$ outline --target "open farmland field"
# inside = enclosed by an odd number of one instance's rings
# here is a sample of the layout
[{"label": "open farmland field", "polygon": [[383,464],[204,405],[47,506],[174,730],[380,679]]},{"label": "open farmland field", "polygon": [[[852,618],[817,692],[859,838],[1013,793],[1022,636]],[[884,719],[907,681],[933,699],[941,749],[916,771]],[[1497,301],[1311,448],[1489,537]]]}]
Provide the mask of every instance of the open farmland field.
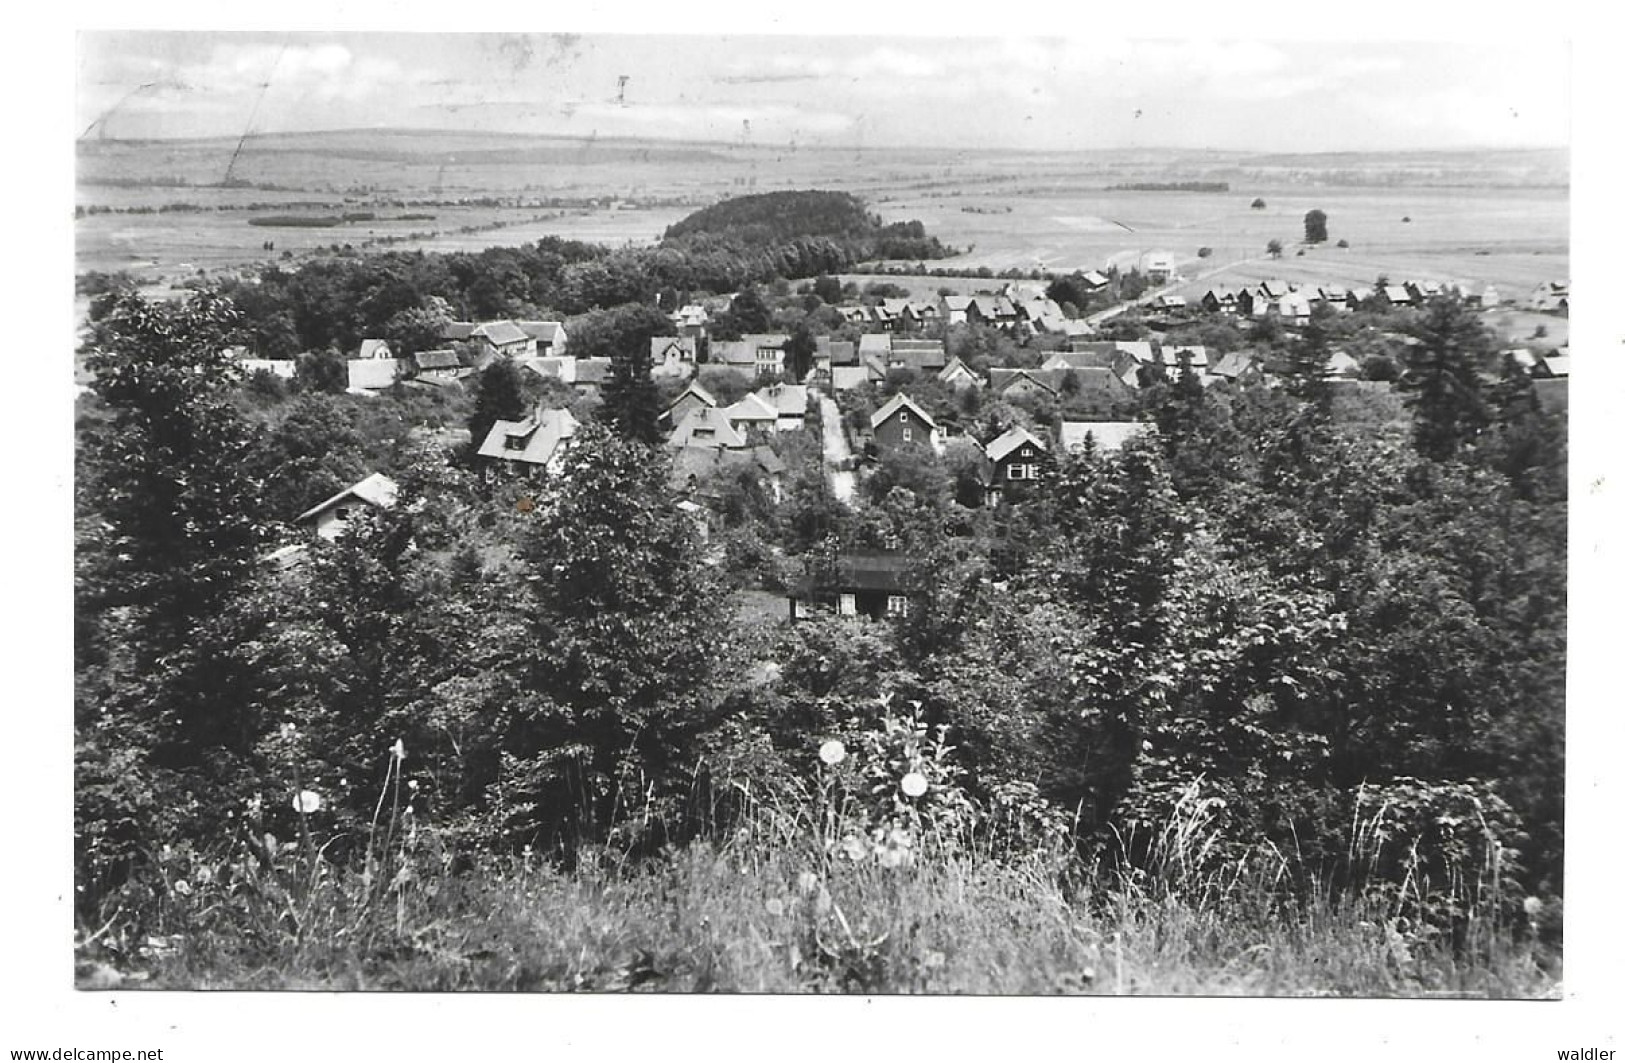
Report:
[{"label": "open farmland field", "polygon": [[[1563,153],[1533,152],[1299,156],[1163,151],[1027,154],[955,150],[822,149],[431,133],[353,132],[174,142],[81,142],[78,205],[126,210],[187,202],[202,211],[92,214],[77,220],[79,269],[128,269],[147,282],[304,254],[330,245],[446,251],[522,244],[550,234],[614,245],[658,240],[665,227],[700,206],[734,194],[789,187],[841,189],[861,194],[888,220],[916,220],[965,254],[935,265],[958,268],[1070,270],[1137,265],[1149,251],[1170,252],[1195,290],[1209,282],[1238,284],[1270,277],[1368,284],[1378,276],[1495,283],[1509,297],[1520,297],[1540,281],[1568,276],[1568,194]],[[330,228],[267,228],[246,223],[265,212],[327,214],[365,211],[377,217]],[[1227,182],[1228,192],[1107,191],[1119,183],[1198,180]],[[1296,256],[1305,211],[1318,208],[1328,213],[1331,243]],[[1288,247],[1279,261],[1263,254],[1270,238]],[[392,220],[404,214],[433,214],[433,219]]]}]

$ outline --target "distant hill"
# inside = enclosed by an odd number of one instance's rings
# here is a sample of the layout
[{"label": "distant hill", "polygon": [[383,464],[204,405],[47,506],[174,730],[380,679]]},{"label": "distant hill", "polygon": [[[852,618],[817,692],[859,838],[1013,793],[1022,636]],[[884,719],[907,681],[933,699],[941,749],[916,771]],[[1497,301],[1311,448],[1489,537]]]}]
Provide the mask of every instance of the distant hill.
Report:
[{"label": "distant hill", "polygon": [[757,250],[812,240],[832,241],[848,249],[854,258],[927,259],[946,257],[955,252],[927,234],[920,221],[885,223],[879,215],[870,213],[861,199],[851,193],[815,190],[787,190],[731,198],[700,210],[666,229],[665,245],[679,248],[704,243],[721,243],[744,249]]}]

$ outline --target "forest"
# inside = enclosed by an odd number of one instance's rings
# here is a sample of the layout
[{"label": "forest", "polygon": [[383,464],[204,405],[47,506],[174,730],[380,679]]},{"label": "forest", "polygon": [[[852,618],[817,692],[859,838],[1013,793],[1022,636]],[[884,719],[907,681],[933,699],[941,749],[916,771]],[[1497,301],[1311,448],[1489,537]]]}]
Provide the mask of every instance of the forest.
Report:
[{"label": "forest", "polygon": [[[1328,381],[1323,333],[1279,337],[1281,387],[1199,383],[1188,369],[1148,383],[1117,411],[1151,427],[1117,451],[1056,455],[1042,480],[992,508],[966,504],[949,451],[881,455],[850,507],[832,498],[819,458],[822,423],[773,441],[787,468],[780,498],[751,470],[720,469],[694,494],[673,482],[648,375],[646,333],[623,343],[601,408],[590,408],[557,476],[497,479],[439,429],[521,414],[546,397],[480,384],[477,403],[407,391],[367,399],[242,377],[228,350],[275,327],[306,344],[342,343],[439,293],[475,317],[532,307],[646,304],[694,260],[546,242],[516,251],[337,259],[156,303],[117,289],[100,296],[86,354],[94,379],[79,411],[75,489],[75,876],[80,959],[175,985],[1097,992],[1107,961],[1083,931],[1135,932],[1113,962],[1114,990],[1540,993],[1561,973],[1567,429],[1459,299],[1445,295],[1409,319],[1390,406]],[[858,548],[906,557],[910,608],[884,623],[749,611]],[[265,562],[300,506],[373,470],[396,478],[401,498],[286,566]],[[524,922],[623,919],[626,933],[498,942],[474,927]],[[744,941],[760,919],[786,922],[750,961],[680,919],[703,910]],[[1184,942],[1172,984],[1150,973],[1168,940]],[[1247,934],[1287,957],[1234,967]],[[716,532],[706,541],[679,504],[699,496]],[[987,949],[1030,950],[1030,967],[986,965]],[[988,430],[992,410],[964,409],[968,431]],[[756,916],[706,908],[707,889]]]}]

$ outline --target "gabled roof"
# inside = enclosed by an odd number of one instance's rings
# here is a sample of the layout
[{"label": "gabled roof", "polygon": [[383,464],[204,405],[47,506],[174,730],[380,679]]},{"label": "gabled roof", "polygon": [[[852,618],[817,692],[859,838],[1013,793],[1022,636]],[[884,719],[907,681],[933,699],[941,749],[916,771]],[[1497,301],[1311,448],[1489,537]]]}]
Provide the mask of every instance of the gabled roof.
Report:
[{"label": "gabled roof", "polygon": [[596,357],[594,358],[578,359],[575,364],[575,381],[576,385],[589,384],[601,384],[608,380],[611,374],[612,360],[607,357]]},{"label": "gabled roof", "polygon": [[455,369],[461,368],[461,364],[455,352],[449,349],[438,349],[436,350],[422,351],[412,356],[411,360],[419,371],[430,370]]},{"label": "gabled roof", "polygon": [[870,368],[866,366],[836,366],[831,369],[832,384],[833,390],[838,391],[852,390],[867,383],[873,378]]},{"label": "gabled roof", "polygon": [[921,340],[893,340],[888,361],[919,371],[934,371],[944,367],[947,359],[945,348],[941,341]]},{"label": "gabled roof", "polygon": [[535,465],[545,465],[556,456],[561,445],[573,435],[580,424],[567,409],[546,409],[520,421],[497,420],[478,449],[479,457],[517,461]]},{"label": "gabled roof", "polygon": [[1067,370],[1034,370],[1003,368],[989,368],[989,389],[1001,394],[1025,380],[1030,382],[1053,394],[1058,393],[1061,378]]},{"label": "gabled roof", "polygon": [[808,407],[808,389],[805,385],[785,384],[775,384],[770,387],[758,390],[754,395],[774,408],[781,417],[805,417]]},{"label": "gabled roof", "polygon": [[1542,360],[1546,373],[1555,378],[1567,378],[1570,374],[1570,355],[1565,354],[1548,356]]},{"label": "gabled roof", "polygon": [[518,321],[517,326],[529,337],[548,344],[554,344],[565,338],[565,332],[564,325],[557,321]]},{"label": "gabled roof", "polygon": [[678,349],[680,360],[692,362],[697,358],[697,340],[693,337],[656,336],[650,338],[650,357],[657,363],[663,362],[667,351],[674,347]]},{"label": "gabled roof", "polygon": [[1196,345],[1164,345],[1161,350],[1163,365],[1168,368],[1179,368],[1181,364],[1181,356],[1188,356],[1192,368],[1200,370],[1208,365],[1208,356],[1204,346]]},{"label": "gabled roof", "polygon": [[981,378],[964,363],[958,356],[954,356],[938,374],[938,379],[946,383],[950,383],[957,379],[967,379],[979,385],[983,383]]},{"label": "gabled roof", "polygon": [[948,312],[958,312],[962,313],[967,310],[972,301],[971,297],[963,295],[948,295],[943,297],[943,305]]},{"label": "gabled roof", "polygon": [[1119,374],[1113,368],[1085,367],[1059,370],[1055,379],[1057,392],[1063,386],[1067,374],[1071,374],[1075,380],[1080,391],[1101,391],[1120,392],[1127,386]]},{"label": "gabled roof", "polygon": [[720,411],[730,423],[772,423],[777,421],[779,416],[778,409],[758,393],[749,393],[736,403],[724,408]]},{"label": "gabled roof", "polygon": [[1085,350],[1056,351],[1042,364],[1041,369],[1059,369],[1112,368],[1119,354],[1110,343],[1091,345]]},{"label": "gabled roof", "polygon": [[710,359],[712,363],[736,367],[747,367],[753,370],[756,364],[755,347],[743,341],[713,341],[710,346]]},{"label": "gabled roof", "polygon": [[1246,351],[1234,351],[1224,355],[1209,370],[1210,375],[1217,376],[1233,380],[1238,378],[1250,368],[1254,366],[1257,360],[1255,355]]},{"label": "gabled roof", "polygon": [[440,339],[449,342],[458,342],[468,340],[476,327],[475,323],[469,322],[450,321],[445,323],[440,330]]},{"label": "gabled roof", "polygon": [[1085,284],[1093,288],[1103,287],[1109,284],[1109,278],[1105,275],[1098,271],[1089,271],[1082,274],[1081,278]]},{"label": "gabled roof", "polygon": [[1269,299],[1278,299],[1287,294],[1291,288],[1283,281],[1275,279],[1260,282],[1259,289]]},{"label": "gabled roof", "polygon": [[905,394],[899,393],[871,415],[871,428],[877,428],[903,409],[909,410],[931,429],[935,430],[937,426],[935,421]]},{"label": "gabled roof", "polygon": [[699,399],[705,407],[713,407],[717,406],[717,400],[700,384],[696,381],[691,381],[688,385],[673,401],[666,409],[667,415],[689,396]]},{"label": "gabled roof", "polygon": [[691,477],[697,477],[717,469],[743,465],[752,465],[771,476],[783,475],[787,467],[782,459],[769,447],[760,446],[737,449],[725,449],[702,446],[689,446],[679,449],[673,456],[671,484],[681,487]]},{"label": "gabled roof", "polygon": [[381,473],[373,473],[296,517],[296,523],[303,523],[351,498],[379,508],[391,508],[398,498],[398,483]]},{"label": "gabled roof", "polygon": [[852,366],[858,363],[857,345],[850,341],[831,341],[828,346],[830,361],[832,366]]},{"label": "gabled roof", "polygon": [[1408,289],[1399,285],[1387,285],[1380,290],[1390,302],[1398,304],[1408,303],[1412,301],[1412,296]]},{"label": "gabled roof", "polygon": [[740,340],[754,348],[782,349],[788,344],[790,336],[785,333],[767,333],[763,334],[743,334]]},{"label": "gabled roof", "polygon": [[733,425],[722,409],[711,407],[701,407],[689,412],[668,438],[667,446],[673,448],[693,447],[706,448],[744,448],[748,441]]},{"label": "gabled roof", "polygon": [[1046,443],[1019,425],[1013,425],[985,447],[987,458],[997,464],[1024,444],[1034,445],[1047,454],[1049,449]]},{"label": "gabled roof", "polygon": [[483,338],[495,346],[506,346],[517,343],[525,343],[530,339],[529,335],[512,321],[495,321],[481,324],[472,330],[469,338]]},{"label": "gabled roof", "polygon": [[1083,449],[1086,438],[1093,437],[1097,450],[1104,452],[1114,451],[1121,448],[1132,437],[1153,430],[1152,426],[1144,422],[1101,421],[1097,422],[1078,422],[1068,421],[1062,423],[1060,429],[1060,444],[1063,450],[1073,452]]},{"label": "gabled roof", "polygon": [[362,339],[358,353],[358,359],[385,358],[389,357],[389,345],[387,341],[382,339]]},{"label": "gabled roof", "polygon": [[859,357],[871,354],[887,355],[891,352],[893,341],[890,333],[867,333],[860,336],[857,349]]}]

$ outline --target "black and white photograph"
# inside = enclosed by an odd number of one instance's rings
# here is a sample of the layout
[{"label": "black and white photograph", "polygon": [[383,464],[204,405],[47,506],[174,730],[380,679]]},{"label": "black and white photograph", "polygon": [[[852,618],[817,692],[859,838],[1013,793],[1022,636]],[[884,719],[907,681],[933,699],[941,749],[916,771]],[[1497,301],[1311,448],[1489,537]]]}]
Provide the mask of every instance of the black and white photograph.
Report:
[{"label": "black and white photograph", "polygon": [[[1571,453],[1571,191],[1584,175],[1575,146],[1576,46],[1565,30],[1405,39],[1359,31],[1294,40],[1238,9],[1227,29],[982,12],[913,32],[843,20],[570,29],[398,28],[381,16],[339,29],[79,24],[55,154],[71,153],[71,337],[61,273],[35,325],[71,347],[72,394],[41,429],[63,441],[54,547],[73,589],[60,664],[36,709],[60,728],[29,757],[65,791],[51,931],[62,1013],[100,1011],[94,1045],[64,1018],[11,1058],[223,1059],[222,1049],[119,1034],[110,1008],[248,1006],[415,1007],[432,1033],[393,1032],[402,1059],[459,1041],[423,1011],[486,998],[518,1012],[590,996],[598,1023],[628,1022],[627,994],[797,1010],[829,995],[878,1009],[1051,1007],[1061,1023],[1155,997],[1154,1026],[1243,998],[1312,1028],[1325,998],[1408,1004],[1440,1053],[1608,1060],[1619,1033],[1562,1010],[1595,993],[1594,966],[1565,967],[1611,877],[1578,873],[1577,790],[1594,802],[1600,745],[1576,748],[1576,712],[1613,713],[1573,678],[1571,603],[1599,602],[1597,567],[1571,581],[1571,554],[1609,555],[1571,516],[1604,502],[1603,457]],[[1605,279],[1578,279],[1579,412],[1611,400]],[[270,1030],[255,1050],[343,1059],[308,1032]],[[1244,1024],[1230,1009],[1212,1030],[1236,1051]],[[50,358],[45,394],[63,393],[67,359]],[[1527,1021],[1518,1056],[1494,1031]]]}]

